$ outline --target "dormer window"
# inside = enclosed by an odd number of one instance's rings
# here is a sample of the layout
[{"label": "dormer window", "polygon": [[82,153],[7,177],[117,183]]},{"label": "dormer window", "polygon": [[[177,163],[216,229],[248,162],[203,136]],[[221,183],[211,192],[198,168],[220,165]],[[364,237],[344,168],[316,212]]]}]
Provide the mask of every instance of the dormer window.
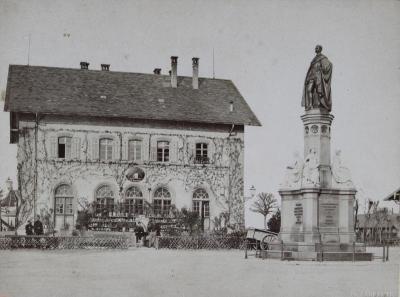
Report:
[{"label": "dormer window", "polygon": [[58,140],[58,158],[66,159],[70,159],[71,157],[71,143],[72,138],[70,137],[59,137]]}]

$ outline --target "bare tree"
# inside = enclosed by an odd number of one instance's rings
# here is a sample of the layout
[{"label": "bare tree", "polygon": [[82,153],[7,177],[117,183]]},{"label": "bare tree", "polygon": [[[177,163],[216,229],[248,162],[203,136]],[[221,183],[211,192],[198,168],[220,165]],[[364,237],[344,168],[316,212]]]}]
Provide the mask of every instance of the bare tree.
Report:
[{"label": "bare tree", "polygon": [[257,199],[253,204],[250,210],[254,212],[259,213],[264,216],[264,228],[267,229],[267,217],[277,206],[277,201],[273,194],[271,193],[266,193],[262,192],[257,195]]}]

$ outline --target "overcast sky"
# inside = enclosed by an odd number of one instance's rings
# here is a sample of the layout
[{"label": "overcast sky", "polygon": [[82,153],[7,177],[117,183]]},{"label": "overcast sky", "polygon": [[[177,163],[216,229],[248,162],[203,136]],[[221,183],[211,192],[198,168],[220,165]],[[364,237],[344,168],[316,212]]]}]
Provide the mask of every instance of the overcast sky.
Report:
[{"label": "overcast sky", "polygon": [[[215,52],[215,77],[232,79],[263,125],[262,127],[246,127],[245,148],[245,194],[250,185],[254,184],[258,191],[271,192],[276,195],[286,167],[292,160],[294,151],[303,152],[303,128],[300,116],[303,112],[300,104],[305,75],[317,44],[323,44],[323,52],[333,64],[332,93],[334,120],[332,126],[332,152],[339,147],[342,151],[343,162],[350,169],[361,198],[382,199],[400,186],[400,1],[150,1],[0,1],[0,89],[5,90],[9,64],[27,64],[29,34],[31,38],[30,64],[79,68],[79,61],[88,60],[91,69],[99,69],[101,63],[111,63],[111,70],[150,73],[157,66],[166,74],[170,68],[170,55],[178,55],[178,75],[191,75],[191,57],[200,57],[200,77],[212,77],[213,47]],[[9,144],[9,126],[8,113],[0,113],[0,182],[3,188],[5,179],[9,176],[16,178],[16,145]],[[247,211],[246,225],[262,226],[262,216]]]}]

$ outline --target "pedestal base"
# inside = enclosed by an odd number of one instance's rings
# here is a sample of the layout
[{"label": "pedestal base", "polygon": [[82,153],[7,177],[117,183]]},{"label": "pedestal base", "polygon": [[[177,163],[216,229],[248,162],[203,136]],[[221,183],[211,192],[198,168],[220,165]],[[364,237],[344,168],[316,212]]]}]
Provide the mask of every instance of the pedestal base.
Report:
[{"label": "pedestal base", "polygon": [[312,244],[308,244],[296,242],[287,242],[289,243],[278,244],[270,246],[270,250],[262,250],[260,254],[260,258],[272,258],[284,260],[299,260],[322,261],[372,261],[373,257],[373,253],[367,253],[364,244],[322,244],[318,243]]}]

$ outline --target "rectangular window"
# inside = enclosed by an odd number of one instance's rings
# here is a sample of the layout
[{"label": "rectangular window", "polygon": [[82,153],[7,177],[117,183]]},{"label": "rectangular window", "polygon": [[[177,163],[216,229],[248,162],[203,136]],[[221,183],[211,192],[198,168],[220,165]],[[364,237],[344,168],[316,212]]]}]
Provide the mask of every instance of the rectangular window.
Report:
[{"label": "rectangular window", "polygon": [[72,199],[74,198],[65,198],[65,213],[68,214],[73,214]]},{"label": "rectangular window", "polygon": [[169,142],[167,141],[161,141],[157,142],[157,161],[162,162],[168,162],[169,160]]},{"label": "rectangular window", "polygon": [[126,199],[125,206],[125,212],[131,214],[135,214],[142,215],[143,213],[144,206],[143,205],[143,199]]},{"label": "rectangular window", "polygon": [[142,142],[139,140],[130,140],[128,144],[128,160],[133,161],[141,161],[141,152]]},{"label": "rectangular window", "polygon": [[209,163],[208,154],[208,147],[207,143],[196,143],[196,152],[195,159],[196,163],[202,164],[206,164]]},{"label": "rectangular window", "polygon": [[162,210],[163,215],[168,215],[171,207],[171,200],[163,200],[163,212]]},{"label": "rectangular window", "polygon": [[137,214],[142,215],[143,213],[143,199],[135,199],[135,214]]},{"label": "rectangular window", "polygon": [[209,210],[209,201],[203,201],[203,214],[204,218],[209,218],[210,215]]},{"label": "rectangular window", "polygon": [[64,158],[68,159],[71,158],[71,137],[59,137],[58,140],[58,158]]},{"label": "rectangular window", "polygon": [[57,197],[56,200],[56,214],[60,214],[71,215],[73,214],[73,199],[72,197],[68,198],[62,197]]},{"label": "rectangular window", "polygon": [[132,199],[126,199],[125,202],[125,213],[129,213],[130,214],[134,213],[134,200]]},{"label": "rectangular window", "polygon": [[107,160],[112,160],[113,143],[112,139],[103,138],[105,139],[100,139],[100,148],[99,152],[100,160],[109,161]]},{"label": "rectangular window", "polygon": [[56,214],[64,214],[64,198],[56,198]]},{"label": "rectangular window", "polygon": [[99,214],[100,213],[108,215],[112,214],[115,210],[114,205],[114,199],[112,198],[97,198],[96,201],[96,210]]},{"label": "rectangular window", "polygon": [[193,201],[193,211],[197,213],[199,216],[199,217],[201,216],[200,209],[201,202],[199,201]]},{"label": "rectangular window", "polygon": [[162,200],[160,199],[155,199],[153,205],[154,203],[153,209],[154,207],[154,214],[156,214],[157,215],[162,213]]}]

